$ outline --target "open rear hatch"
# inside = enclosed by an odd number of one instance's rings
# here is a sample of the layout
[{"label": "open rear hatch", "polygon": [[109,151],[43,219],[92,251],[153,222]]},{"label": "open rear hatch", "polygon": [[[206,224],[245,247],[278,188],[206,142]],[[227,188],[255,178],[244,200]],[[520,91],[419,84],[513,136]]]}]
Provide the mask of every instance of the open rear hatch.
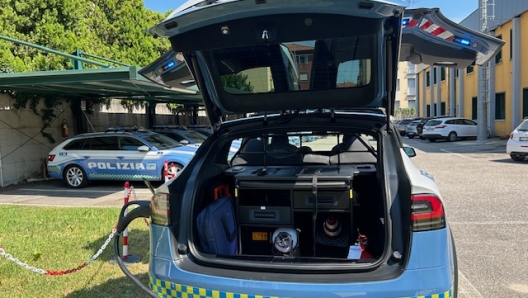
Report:
[{"label": "open rear hatch", "polygon": [[[303,112],[310,110],[327,110],[334,111],[384,108],[386,114],[381,123],[388,122],[394,108],[398,61],[409,61],[419,63],[446,64],[461,68],[473,63],[484,64],[503,46],[501,41],[464,28],[447,20],[437,9],[404,10],[404,1],[314,0],[295,1],[273,0],[239,1],[193,1],[171,14],[167,20],[150,29],[152,35],[169,38],[172,48],[162,57],[140,71],[149,79],[168,86],[185,88],[194,81],[201,93],[211,123],[218,125],[226,115],[260,112],[265,115],[276,111]],[[253,130],[253,136],[245,136],[241,152],[250,137],[264,144],[261,156],[275,140],[282,139],[281,158],[277,158],[277,164],[270,164],[270,159],[249,164],[233,164],[221,173],[214,174],[207,169],[200,170],[195,197],[189,198],[196,206],[191,218],[199,217],[193,229],[196,258],[222,266],[242,266],[244,260],[257,269],[348,270],[354,266],[364,270],[387,261],[399,241],[410,235],[409,231],[398,231],[402,236],[392,235],[390,222],[410,212],[410,187],[405,173],[400,173],[395,192],[388,189],[387,167],[392,167],[393,174],[402,170],[401,162],[391,155],[400,153],[397,144],[373,128],[381,127],[379,119],[369,127],[369,117],[341,115],[335,122],[356,117],[350,125],[361,129],[333,132],[324,128],[321,120],[299,124],[303,120],[264,122],[271,129],[256,136],[254,130],[262,129],[262,125],[245,124]],[[302,152],[298,161],[296,149],[289,152],[287,135],[266,135],[283,126],[283,134],[321,129],[330,138],[338,136],[343,143],[345,133],[362,134],[375,143],[373,151],[359,137],[356,141],[372,159],[348,163],[329,149],[311,153]],[[216,206],[233,210],[236,220],[224,220],[216,223],[218,231],[237,244],[224,246],[225,251],[211,250],[206,239],[201,239],[197,231],[210,217],[198,214],[219,200],[212,199],[219,194],[230,195],[234,200],[226,206]],[[372,254],[364,259],[349,252],[360,241],[362,231],[357,227],[371,227]],[[285,245],[299,245],[303,248],[295,254],[277,253],[291,258],[277,258],[275,243],[279,232],[284,232],[278,241]],[[401,214],[388,215],[397,193],[409,208]],[[305,156],[311,154],[321,155],[322,164],[306,162]],[[396,227],[410,227],[408,219],[397,223]],[[287,130],[295,122],[302,131]],[[384,145],[391,156],[383,161]],[[218,146],[227,146],[219,135]],[[218,161],[216,157],[207,156],[209,162]],[[302,230],[301,238],[294,237],[298,230]],[[237,130],[229,123],[232,133]]]}]

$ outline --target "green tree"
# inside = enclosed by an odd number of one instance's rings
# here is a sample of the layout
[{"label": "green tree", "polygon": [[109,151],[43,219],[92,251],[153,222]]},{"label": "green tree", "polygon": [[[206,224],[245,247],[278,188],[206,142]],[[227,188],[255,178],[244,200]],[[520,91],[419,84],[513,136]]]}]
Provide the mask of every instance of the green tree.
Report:
[{"label": "green tree", "polygon": [[221,77],[222,83],[224,87],[232,88],[238,90],[247,92],[251,93],[252,92],[254,87],[247,81],[249,76],[241,73],[237,73],[239,74],[233,74],[225,75]]},{"label": "green tree", "polygon": [[[164,15],[160,13],[151,11],[145,8],[142,0],[0,0],[0,34],[25,41],[45,46],[68,53],[72,53],[77,49],[92,54],[134,65],[143,66],[157,58],[170,46],[166,39],[156,39],[145,33],[146,29],[163,20]],[[0,40],[0,66],[8,66],[16,72],[71,69],[72,65],[69,59],[56,55],[49,54],[32,48]],[[87,68],[94,67],[84,64]]]}]

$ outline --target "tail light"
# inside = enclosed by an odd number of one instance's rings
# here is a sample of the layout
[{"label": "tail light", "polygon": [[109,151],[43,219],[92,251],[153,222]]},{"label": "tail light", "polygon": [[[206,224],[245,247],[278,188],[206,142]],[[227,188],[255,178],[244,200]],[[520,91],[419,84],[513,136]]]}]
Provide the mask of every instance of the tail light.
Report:
[{"label": "tail light", "polygon": [[56,155],[55,154],[50,154],[48,157],[48,159],[51,163],[53,161]]},{"label": "tail light", "polygon": [[420,194],[411,196],[411,219],[412,231],[427,231],[445,228],[445,217],[443,205],[441,201],[437,196],[430,194]]},{"label": "tail light", "polygon": [[434,129],[441,129],[446,127],[446,125],[439,125],[434,127],[436,128]]},{"label": "tail light", "polygon": [[511,132],[509,138],[510,136],[510,140],[511,139],[515,138],[514,137],[513,131],[512,134]]},{"label": "tail light", "polygon": [[159,194],[153,194],[151,201],[151,214],[152,224],[167,226],[170,224],[170,194],[161,193]]}]

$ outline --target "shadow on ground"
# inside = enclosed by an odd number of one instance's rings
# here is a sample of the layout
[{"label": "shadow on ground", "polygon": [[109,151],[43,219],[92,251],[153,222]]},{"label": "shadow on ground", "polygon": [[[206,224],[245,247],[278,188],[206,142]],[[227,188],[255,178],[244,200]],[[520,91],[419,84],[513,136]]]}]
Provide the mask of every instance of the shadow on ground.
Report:
[{"label": "shadow on ground", "polygon": [[[147,264],[149,260],[149,230],[129,229],[128,234],[128,254],[131,255],[136,256],[140,258],[140,263]],[[114,238],[110,242],[108,246],[98,259],[105,261],[115,261],[114,246]],[[108,238],[109,235],[106,235],[92,242],[82,248],[92,251],[94,255],[99,249]],[[122,238],[121,236],[119,247],[121,254],[122,252]],[[136,219],[134,222],[142,221],[142,219]]]},{"label": "shadow on ground", "polygon": [[[88,288],[75,291],[64,296],[66,297],[73,298],[84,297],[88,298],[113,297],[130,297],[128,298],[150,297],[145,293],[137,286],[128,278],[129,277],[124,276],[122,277],[108,280],[107,282],[93,287]],[[148,287],[148,274],[144,273],[135,275],[141,282],[144,286]]]}]

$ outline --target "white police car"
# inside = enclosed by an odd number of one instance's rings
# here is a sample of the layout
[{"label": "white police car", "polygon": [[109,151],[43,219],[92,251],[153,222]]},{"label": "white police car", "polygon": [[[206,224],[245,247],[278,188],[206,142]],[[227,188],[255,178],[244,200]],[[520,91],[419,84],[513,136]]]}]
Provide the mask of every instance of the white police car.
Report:
[{"label": "white police car", "polygon": [[47,168],[48,172],[51,177],[64,180],[69,187],[76,188],[85,187],[90,180],[116,180],[133,181],[145,179],[152,181],[160,181],[164,179],[164,165],[165,161],[176,166],[169,171],[179,171],[186,165],[194,155],[197,148],[190,146],[185,146],[163,135],[147,131],[125,132],[119,132],[92,133],[82,134],[68,139],[57,146],[49,153]]},{"label": "white police car", "polygon": [[[395,105],[397,70],[399,60],[464,68],[473,63],[484,65],[501,49],[502,41],[462,27],[448,20],[436,9],[405,10],[406,0],[314,0],[200,1],[187,2],[161,23],[150,29],[151,34],[170,39],[172,50],[140,72],[152,80],[179,88],[177,64],[185,60],[200,90],[215,135],[205,141],[187,167],[174,179],[158,188],[150,201],[137,202],[138,207],[119,220],[116,244],[120,232],[133,217],[150,217],[149,290],[128,272],[128,276],[152,297],[455,297],[457,293],[457,263],[454,243],[439,190],[432,176],[416,168],[410,159],[416,152],[402,144],[398,131],[391,120]],[[309,132],[322,138],[298,147],[290,144],[287,137]],[[243,138],[240,150],[232,160],[228,158],[231,141]],[[225,122],[228,115],[247,115],[259,110],[261,115]],[[321,113],[303,113],[313,108]],[[129,270],[118,261],[125,274]]]}]

